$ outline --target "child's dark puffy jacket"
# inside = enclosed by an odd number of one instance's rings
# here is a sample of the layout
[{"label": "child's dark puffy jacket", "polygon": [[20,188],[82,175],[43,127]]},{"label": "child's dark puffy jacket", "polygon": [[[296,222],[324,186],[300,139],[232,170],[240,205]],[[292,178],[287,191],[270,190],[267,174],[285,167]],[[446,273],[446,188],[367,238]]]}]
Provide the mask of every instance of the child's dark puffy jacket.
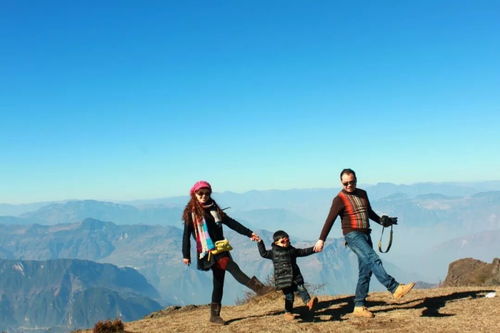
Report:
[{"label": "child's dark puffy jacket", "polygon": [[298,285],[304,284],[304,279],[296,262],[296,258],[313,254],[313,247],[302,249],[293,248],[293,246],[283,247],[278,246],[273,243],[271,250],[266,250],[263,240],[258,243],[260,255],[265,258],[273,260],[275,287],[278,289],[283,289],[290,286],[294,283]]}]

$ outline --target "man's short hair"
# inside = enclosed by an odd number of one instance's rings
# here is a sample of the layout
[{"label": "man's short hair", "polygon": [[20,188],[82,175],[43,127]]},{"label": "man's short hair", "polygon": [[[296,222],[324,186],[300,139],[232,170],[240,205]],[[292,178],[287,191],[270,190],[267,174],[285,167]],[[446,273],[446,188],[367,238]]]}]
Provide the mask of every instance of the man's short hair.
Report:
[{"label": "man's short hair", "polygon": [[342,179],[343,174],[353,174],[355,178],[356,179],[357,179],[355,171],[349,168],[345,168],[347,169],[343,169],[340,174],[340,179]]}]

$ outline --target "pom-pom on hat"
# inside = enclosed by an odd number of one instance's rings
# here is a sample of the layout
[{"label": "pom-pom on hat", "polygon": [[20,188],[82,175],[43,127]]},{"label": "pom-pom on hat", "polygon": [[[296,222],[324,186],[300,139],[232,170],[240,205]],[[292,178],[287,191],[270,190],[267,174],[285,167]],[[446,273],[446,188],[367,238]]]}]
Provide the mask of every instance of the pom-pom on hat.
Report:
[{"label": "pom-pom on hat", "polygon": [[208,182],[204,181],[197,181],[192,187],[190,191],[191,196],[192,195],[197,191],[200,189],[204,188],[208,188],[212,193],[212,189],[211,186]]},{"label": "pom-pom on hat", "polygon": [[279,240],[281,238],[289,238],[289,236],[286,232],[282,230],[277,230],[273,235],[273,241],[275,242]]}]

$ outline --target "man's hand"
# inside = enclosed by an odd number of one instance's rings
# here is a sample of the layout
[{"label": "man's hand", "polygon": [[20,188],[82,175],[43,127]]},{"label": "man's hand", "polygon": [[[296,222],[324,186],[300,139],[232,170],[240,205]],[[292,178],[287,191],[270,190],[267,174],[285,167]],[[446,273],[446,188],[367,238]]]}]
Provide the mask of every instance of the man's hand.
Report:
[{"label": "man's hand", "polygon": [[191,261],[189,260],[191,259],[183,258],[183,263],[187,265],[190,265]]},{"label": "man's hand", "polygon": [[324,245],[324,241],[322,240],[318,240],[314,246],[313,248],[314,252],[321,252],[323,249]]},{"label": "man's hand", "polygon": [[380,223],[383,227],[387,227],[393,225],[393,224],[397,224],[397,217],[391,217],[384,215],[380,217]]}]

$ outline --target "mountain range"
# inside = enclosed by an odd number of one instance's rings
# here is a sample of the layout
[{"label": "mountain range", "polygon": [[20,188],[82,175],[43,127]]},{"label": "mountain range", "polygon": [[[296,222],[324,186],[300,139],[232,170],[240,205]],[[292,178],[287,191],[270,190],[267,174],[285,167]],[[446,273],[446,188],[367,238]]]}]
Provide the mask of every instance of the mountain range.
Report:
[{"label": "mountain range", "polygon": [[[3,257],[10,259],[35,260],[44,260],[66,258],[75,258],[113,264],[122,267],[131,267],[142,273],[159,292],[162,304],[182,304],[206,302],[208,293],[206,282],[211,283],[211,273],[198,271],[194,268],[183,265],[181,259],[181,243],[182,229],[168,226],[118,225],[93,219],[86,219],[80,223],[51,225],[4,225],[0,240],[0,252]],[[346,292],[354,287],[356,273],[354,255],[348,251],[340,240],[333,240],[322,253],[303,259],[303,275],[309,278],[308,282],[324,287],[326,292],[333,293]],[[232,253],[234,259],[249,276],[257,275],[259,279],[265,280],[271,275],[272,265],[270,261],[262,259],[258,253],[257,246],[246,237],[227,229],[225,233],[235,249]],[[232,277],[228,277],[225,292],[225,300],[233,304],[247,289],[237,283]],[[258,230],[269,248],[273,233],[265,230]],[[311,242],[295,241],[294,245],[300,247],[313,246]],[[326,283],[334,278],[335,284]]]},{"label": "mountain range", "polygon": [[[478,241],[473,241],[467,250],[478,259],[488,261],[492,259],[491,253],[498,250],[500,242],[493,241],[484,234],[500,229],[500,182],[483,182],[481,183],[430,183],[410,185],[397,185],[384,183],[366,187],[373,209],[380,214],[385,214],[399,217],[398,225],[394,227],[394,242],[390,253],[384,255],[387,259],[408,272],[421,275],[423,279],[436,282],[444,278],[446,271],[445,263],[458,259],[457,253],[446,250],[435,252],[442,244],[462,239],[485,237],[482,248],[489,248],[490,252],[481,250]],[[255,230],[264,229],[272,232],[278,229],[284,229],[296,239],[313,241],[317,239],[332,200],[339,189],[297,189],[293,190],[250,191],[240,194],[231,192],[213,193],[215,199],[233,217],[248,227]],[[180,217],[188,196],[118,203],[104,202],[92,200],[49,203],[32,211],[25,211],[15,216],[0,216],[0,224],[41,224],[46,225],[57,224],[78,223],[89,217],[104,221],[110,221],[117,225],[130,224],[173,226],[183,228]],[[329,239],[342,237],[338,220],[332,229]],[[380,237],[381,227],[372,222],[374,243]],[[495,191],[480,192],[489,189],[498,189]]]},{"label": "mountain range", "polygon": [[167,225],[180,224],[181,208],[151,205],[146,208],[139,208],[134,206],[116,203],[91,200],[85,200],[81,201],[71,201],[52,203],[39,207],[32,211],[24,212],[16,216],[0,216],[0,223],[23,224],[48,224],[75,223],[80,222],[87,217],[91,217],[106,221],[115,221],[120,224],[162,224]]},{"label": "mountain range", "polygon": [[27,260],[10,260],[0,259],[0,327],[4,330],[10,332],[67,332],[72,329],[92,326],[96,321],[120,317],[124,320],[136,320],[151,312],[160,309],[161,305],[153,299],[158,299],[158,293],[146,280],[141,274],[131,268],[121,268],[108,264],[100,264],[89,261],[72,259],[63,259],[39,261]]},{"label": "mountain range", "polygon": [[[171,198],[115,203],[92,200],[55,202],[15,205],[0,204],[0,252],[0,258],[7,260],[38,261],[76,259],[132,268],[145,277],[157,294],[140,295],[157,304],[203,304],[208,302],[211,288],[211,273],[198,271],[181,263],[182,224],[180,217],[187,200],[185,196]],[[470,257],[490,262],[500,250],[500,182],[488,182],[481,184],[421,184],[412,186],[387,184],[380,184],[366,188],[373,208],[377,213],[398,216],[398,224],[394,228],[394,242],[389,254],[380,254],[386,270],[400,281],[421,280],[436,284],[445,277],[448,263],[459,258]],[[297,247],[312,246],[318,236],[331,203],[339,189],[287,190],[283,191],[252,191],[241,194],[229,192],[214,193],[214,198],[227,213],[262,236],[269,248],[274,230],[283,229],[291,233],[293,245]],[[337,219],[328,238],[324,251],[299,260],[299,265],[307,282],[312,290],[325,294],[353,293],[357,278],[357,265],[355,256],[345,247]],[[272,263],[259,257],[255,243],[225,227],[225,234],[233,246],[232,257],[249,276],[255,275],[265,281],[272,273]],[[224,304],[235,304],[247,289],[239,284],[228,273],[224,292]],[[383,229],[374,222],[372,236],[375,246]],[[106,302],[88,290],[86,302],[94,299],[98,302]],[[372,290],[384,290],[377,282],[372,282]],[[52,268],[57,272],[65,268],[56,265]]]}]

